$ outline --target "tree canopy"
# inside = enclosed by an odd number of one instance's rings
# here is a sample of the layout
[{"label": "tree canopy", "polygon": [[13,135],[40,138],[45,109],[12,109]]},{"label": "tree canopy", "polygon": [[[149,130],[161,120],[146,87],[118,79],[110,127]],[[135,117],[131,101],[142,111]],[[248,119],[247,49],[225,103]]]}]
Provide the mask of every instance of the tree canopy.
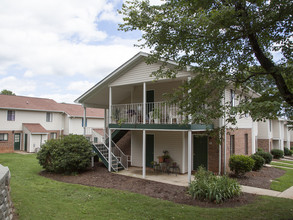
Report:
[{"label": "tree canopy", "polygon": [[16,94],[11,91],[6,89],[5,89],[3,90],[2,90],[0,94],[5,95],[14,95]]},{"label": "tree canopy", "polygon": [[[227,109],[229,115],[250,113],[254,120],[284,116],[293,119],[293,62],[292,55],[293,27],[292,20],[293,2],[289,0],[252,0],[248,1],[240,0],[168,0],[159,5],[151,5],[148,0],[135,0],[126,2],[119,13],[124,14],[124,23],[120,25],[120,30],[126,31],[139,30],[143,33],[138,46],[142,48],[149,48],[151,54],[147,60],[149,64],[164,60],[160,69],[153,74],[157,77],[176,77],[177,72],[186,68],[195,73],[191,80],[187,82],[172,95],[171,101],[179,103],[184,112],[192,115],[195,122],[204,122],[224,116],[224,103],[220,102],[225,88],[230,85],[250,96],[241,99],[240,105]],[[179,65],[170,69],[165,62],[169,60],[176,61]],[[258,95],[252,95],[252,91]]]}]

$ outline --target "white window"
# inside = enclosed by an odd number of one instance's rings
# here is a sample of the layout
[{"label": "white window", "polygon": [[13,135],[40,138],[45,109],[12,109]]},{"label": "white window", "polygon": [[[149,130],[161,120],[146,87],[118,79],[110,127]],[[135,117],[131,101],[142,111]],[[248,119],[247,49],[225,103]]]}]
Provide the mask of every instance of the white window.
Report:
[{"label": "white window", "polygon": [[0,133],[0,141],[8,141],[8,134],[6,133]]},{"label": "white window", "polygon": [[94,143],[98,143],[98,137],[94,137]]},{"label": "white window", "polygon": [[15,121],[15,111],[13,110],[8,110],[7,113],[7,121]]},{"label": "white window", "polygon": [[57,137],[57,133],[54,133],[54,132],[50,134],[50,139],[56,139]]},{"label": "white window", "polygon": [[53,114],[51,112],[47,112],[46,115],[46,122],[52,122],[53,120]]},{"label": "white window", "polygon": [[231,106],[234,107],[235,105],[235,91],[231,89],[230,91],[231,101]]},{"label": "white window", "polygon": [[234,135],[230,135],[230,156],[234,155],[235,153],[235,136]]}]

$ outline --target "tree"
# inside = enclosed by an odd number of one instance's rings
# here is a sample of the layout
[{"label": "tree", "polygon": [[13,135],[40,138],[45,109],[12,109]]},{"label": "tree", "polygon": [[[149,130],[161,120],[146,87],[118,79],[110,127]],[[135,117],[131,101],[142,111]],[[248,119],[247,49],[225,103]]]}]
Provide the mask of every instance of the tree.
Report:
[{"label": "tree", "polygon": [[15,97],[15,93],[12,92],[12,91],[5,89],[3,90],[2,90],[0,94],[5,95],[14,95]]},{"label": "tree", "polygon": [[[188,68],[194,73],[194,77],[177,90],[171,97],[171,101],[179,103],[184,112],[193,115],[194,122],[209,122],[224,115],[224,104],[219,101],[223,96],[223,91],[229,84],[246,94],[250,94],[249,97],[238,97],[242,100],[238,106],[227,109],[226,114],[232,116],[236,113],[243,114],[250,113],[254,120],[260,120],[264,118],[275,118],[279,116],[286,116],[293,120],[293,61],[292,57],[293,5],[292,0],[252,0],[248,1],[240,0],[221,1],[217,0],[176,0],[167,0],[161,5],[150,5],[149,0],[141,1],[126,1],[120,12],[124,15],[124,23],[120,25],[120,30],[128,31],[139,30],[143,32],[141,42],[138,46],[142,48],[148,47],[152,51],[146,62],[150,64],[160,61],[164,61],[160,69],[153,73],[157,78],[164,77],[176,77],[177,72]],[[166,63],[170,60],[176,61],[179,65],[171,68]],[[232,122],[234,117],[228,117]]]}]

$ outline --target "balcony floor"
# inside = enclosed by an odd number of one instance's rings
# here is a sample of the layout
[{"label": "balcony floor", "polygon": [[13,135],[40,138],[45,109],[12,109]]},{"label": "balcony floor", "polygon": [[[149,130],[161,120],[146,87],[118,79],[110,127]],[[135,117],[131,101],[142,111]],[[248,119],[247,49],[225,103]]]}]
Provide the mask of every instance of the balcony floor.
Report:
[{"label": "balcony floor", "polygon": [[139,130],[143,129],[160,130],[209,130],[213,129],[213,125],[190,124],[120,124],[109,124],[109,128],[120,129],[125,129],[134,130],[138,129]]}]

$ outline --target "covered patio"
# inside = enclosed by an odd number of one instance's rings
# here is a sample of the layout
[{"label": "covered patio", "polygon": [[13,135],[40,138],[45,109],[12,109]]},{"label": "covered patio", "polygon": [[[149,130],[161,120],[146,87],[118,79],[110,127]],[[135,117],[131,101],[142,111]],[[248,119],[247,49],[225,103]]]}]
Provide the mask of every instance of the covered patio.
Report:
[{"label": "covered patio", "polygon": [[[137,178],[145,179],[158,182],[175,185],[182,186],[188,186],[188,174],[181,174],[169,173],[169,174],[164,172],[156,171],[152,168],[146,168],[146,175],[147,176],[143,177],[142,172],[142,168],[140,167],[129,167],[128,170],[124,170],[114,173],[118,175],[120,175],[129,176]],[[194,177],[192,174],[192,179],[193,181]]]}]

